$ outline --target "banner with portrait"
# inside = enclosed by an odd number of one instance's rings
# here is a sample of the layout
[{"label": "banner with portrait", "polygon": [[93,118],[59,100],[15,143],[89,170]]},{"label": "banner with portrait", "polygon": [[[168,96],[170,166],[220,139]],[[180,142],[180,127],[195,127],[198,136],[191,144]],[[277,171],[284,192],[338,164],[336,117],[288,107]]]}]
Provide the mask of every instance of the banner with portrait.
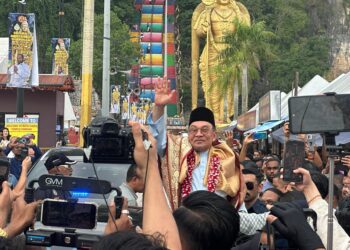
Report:
[{"label": "banner with portrait", "polygon": [[52,74],[59,75],[69,75],[68,68],[69,49],[70,45],[70,38],[53,38],[51,39],[51,43],[53,54],[53,59]]},{"label": "banner with portrait", "polygon": [[10,13],[9,16],[10,23],[9,32],[9,47],[8,60],[9,64],[8,71],[8,76],[7,87],[28,88],[39,85],[37,46],[35,24],[35,15],[32,13],[25,14],[21,13]]},{"label": "banner with portrait", "polygon": [[116,85],[111,85],[111,89],[110,94],[111,92],[111,96],[110,101],[111,99],[110,108],[110,113],[119,114],[120,114],[121,111],[120,106],[121,95],[120,94],[120,86]]}]

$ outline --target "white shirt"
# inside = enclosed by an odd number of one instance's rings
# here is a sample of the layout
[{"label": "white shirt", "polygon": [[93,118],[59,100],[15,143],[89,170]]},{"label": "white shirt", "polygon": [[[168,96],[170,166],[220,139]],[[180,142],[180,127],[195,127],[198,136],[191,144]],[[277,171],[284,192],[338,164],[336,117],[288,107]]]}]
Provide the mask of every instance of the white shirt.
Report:
[{"label": "white shirt", "polygon": [[[137,201],[138,197],[134,191],[126,184],[128,183],[121,183],[123,184],[119,187],[122,193],[122,196],[126,198],[128,201],[128,206],[138,206]],[[114,198],[117,194],[117,193],[114,189],[110,194],[110,195],[108,199],[108,202],[110,205],[113,200],[114,202]]]},{"label": "white shirt", "polygon": [[14,71],[14,66],[11,66],[9,70],[10,75],[11,73],[11,78],[9,84],[14,87],[23,87],[23,85],[28,85],[28,83],[31,72],[29,65],[23,62],[24,63],[17,64],[17,72]]}]

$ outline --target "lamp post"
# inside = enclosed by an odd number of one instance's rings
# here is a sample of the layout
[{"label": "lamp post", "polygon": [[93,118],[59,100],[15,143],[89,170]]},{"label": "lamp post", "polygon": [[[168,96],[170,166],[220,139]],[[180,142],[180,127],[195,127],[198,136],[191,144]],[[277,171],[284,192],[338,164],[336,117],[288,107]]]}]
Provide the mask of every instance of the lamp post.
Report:
[{"label": "lamp post", "polygon": [[102,116],[109,116],[110,91],[110,0],[104,0],[104,25],[103,46],[103,73],[102,94],[102,108],[101,110]]},{"label": "lamp post", "polygon": [[82,136],[83,128],[89,124],[91,120],[91,111],[92,89],[92,81],[93,59],[93,49],[94,27],[94,0],[84,0],[84,8],[83,31],[83,44],[82,67],[82,83],[81,104],[80,127],[80,139],[79,144],[82,148],[83,144],[83,138]]}]

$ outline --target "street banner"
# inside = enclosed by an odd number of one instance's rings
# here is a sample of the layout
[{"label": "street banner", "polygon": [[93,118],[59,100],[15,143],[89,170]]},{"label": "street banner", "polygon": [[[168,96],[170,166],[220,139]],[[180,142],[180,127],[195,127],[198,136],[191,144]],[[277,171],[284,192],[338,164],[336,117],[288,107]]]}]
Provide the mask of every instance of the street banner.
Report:
[{"label": "street banner", "polygon": [[53,38],[51,39],[51,43],[53,54],[53,59],[52,74],[59,75],[67,75],[69,74],[68,69],[68,61],[69,55],[70,39],[68,38]]},{"label": "street banner", "polygon": [[32,140],[36,145],[38,141],[38,133],[39,119],[39,115],[25,115],[24,117],[18,118],[17,119],[16,114],[5,114],[5,126],[9,129],[11,136],[23,137],[24,136],[31,134],[32,134],[36,137]]},{"label": "street banner", "polygon": [[32,13],[27,14],[19,13],[10,13],[9,16],[10,23],[9,34],[8,71],[8,76],[7,87],[28,88],[39,85],[38,68],[38,63],[37,46],[35,24],[35,15]]},{"label": "street banner", "polygon": [[116,85],[111,85],[111,89],[110,94],[111,92],[111,97],[110,99],[111,101],[110,108],[111,106],[110,113],[119,114],[120,112],[120,86]]}]

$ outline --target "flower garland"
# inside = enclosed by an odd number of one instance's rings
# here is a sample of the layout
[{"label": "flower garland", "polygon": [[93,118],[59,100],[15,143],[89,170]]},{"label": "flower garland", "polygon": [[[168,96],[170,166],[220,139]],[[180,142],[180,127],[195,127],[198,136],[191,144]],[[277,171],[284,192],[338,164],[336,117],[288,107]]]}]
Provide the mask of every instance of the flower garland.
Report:
[{"label": "flower garland", "polygon": [[213,192],[215,192],[216,187],[219,181],[219,173],[220,163],[220,159],[217,155],[213,155],[211,159],[210,166],[210,168],[208,176],[208,191]]},{"label": "flower garland", "polygon": [[[193,177],[193,171],[195,167],[195,154],[193,150],[188,154],[187,159],[187,164],[188,168],[186,177],[183,182],[182,185],[182,191],[181,193],[183,198],[190,194],[191,193]],[[217,185],[219,181],[219,177],[220,159],[217,155],[213,155],[210,160],[210,165],[209,163],[210,169],[208,175],[208,191],[213,192],[215,192],[216,188]]]}]

